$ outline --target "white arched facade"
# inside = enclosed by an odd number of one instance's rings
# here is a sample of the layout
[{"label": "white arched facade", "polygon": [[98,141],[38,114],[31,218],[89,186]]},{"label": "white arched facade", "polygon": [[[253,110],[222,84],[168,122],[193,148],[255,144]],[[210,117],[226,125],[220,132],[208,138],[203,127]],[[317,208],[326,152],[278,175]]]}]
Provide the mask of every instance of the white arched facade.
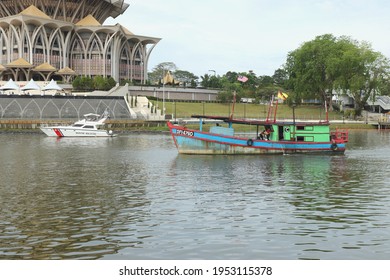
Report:
[{"label": "white arched facade", "polygon": [[[82,12],[74,7],[75,1],[35,0],[34,2],[38,7],[30,6],[15,15],[0,18],[0,64],[6,69],[0,73],[3,79],[14,78],[20,81],[25,75],[24,79],[28,80],[34,77],[34,67],[46,63],[58,70],[66,68],[72,69],[76,74],[91,77],[95,76],[112,77],[118,82],[124,80],[143,82],[147,81],[147,65],[152,49],[161,39],[135,35],[119,24],[109,26],[101,25],[99,21],[108,18],[97,11],[97,7],[106,7],[108,2],[116,4],[116,10],[110,12],[114,14],[122,10],[118,8],[123,1],[86,0],[77,2],[82,6],[96,4],[94,12],[87,15],[78,22],[71,22],[82,16],[74,16],[67,22],[59,19],[65,18],[65,12],[56,10],[54,18],[44,13],[49,9],[40,10],[38,8],[53,2],[52,6],[58,7],[58,2],[65,4],[73,3],[71,9],[79,11],[79,15]],[[15,66],[10,64],[21,57],[31,65],[29,69],[23,71],[15,70]],[[9,1],[0,1],[0,16],[4,16],[4,11],[1,11],[2,4]],[[93,18],[94,13],[99,18]]]}]

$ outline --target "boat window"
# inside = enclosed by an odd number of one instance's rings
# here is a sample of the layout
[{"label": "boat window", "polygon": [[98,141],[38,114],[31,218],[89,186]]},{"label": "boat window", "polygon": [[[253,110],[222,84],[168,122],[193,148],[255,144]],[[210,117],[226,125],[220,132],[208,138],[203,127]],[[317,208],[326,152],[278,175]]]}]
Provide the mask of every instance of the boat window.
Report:
[{"label": "boat window", "polygon": [[297,128],[296,126],[297,130],[301,130],[312,131],[314,130],[313,126],[297,126]]},{"label": "boat window", "polygon": [[72,126],[77,127],[82,127],[84,125],[82,124],[75,124]]},{"label": "boat window", "polygon": [[94,129],[93,128],[95,127],[91,125],[85,125],[84,128]]},{"label": "boat window", "polygon": [[312,136],[297,136],[296,139],[297,141],[312,142],[314,141],[314,137]]}]

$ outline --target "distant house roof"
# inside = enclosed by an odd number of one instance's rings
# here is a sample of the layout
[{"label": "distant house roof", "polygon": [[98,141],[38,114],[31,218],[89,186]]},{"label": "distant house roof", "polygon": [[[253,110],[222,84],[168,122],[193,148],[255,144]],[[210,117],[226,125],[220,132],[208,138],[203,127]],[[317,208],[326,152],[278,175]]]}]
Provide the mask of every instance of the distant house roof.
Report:
[{"label": "distant house roof", "polygon": [[77,26],[101,26],[101,24],[91,15],[89,15],[85,17],[75,24]]},{"label": "distant house roof", "polygon": [[35,6],[33,5],[30,6],[21,12],[20,13],[21,15],[25,15],[34,16],[47,19],[51,19],[51,18]]}]

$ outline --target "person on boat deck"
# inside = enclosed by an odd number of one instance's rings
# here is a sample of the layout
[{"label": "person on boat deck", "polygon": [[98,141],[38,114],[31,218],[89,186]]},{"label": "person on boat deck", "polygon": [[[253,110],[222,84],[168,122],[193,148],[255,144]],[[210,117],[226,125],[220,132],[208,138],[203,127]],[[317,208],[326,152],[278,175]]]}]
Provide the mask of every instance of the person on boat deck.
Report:
[{"label": "person on boat deck", "polygon": [[262,131],[260,135],[260,139],[265,140],[269,140],[270,135],[271,131],[270,127],[266,127],[268,128],[264,128],[266,129]]}]

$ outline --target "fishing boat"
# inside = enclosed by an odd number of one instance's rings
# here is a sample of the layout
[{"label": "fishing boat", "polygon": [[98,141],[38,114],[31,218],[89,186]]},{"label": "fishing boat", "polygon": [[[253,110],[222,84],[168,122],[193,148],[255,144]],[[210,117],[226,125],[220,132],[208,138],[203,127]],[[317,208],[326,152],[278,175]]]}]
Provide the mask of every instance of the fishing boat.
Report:
[{"label": "fishing boat", "polygon": [[[327,154],[344,154],[348,140],[348,131],[343,129],[330,130],[330,124],[327,116],[325,121],[296,121],[294,115],[292,121],[276,121],[276,109],[272,109],[272,102],[269,107],[267,118],[263,120],[247,119],[237,119],[233,118],[233,114],[228,117],[220,116],[198,115],[193,115],[192,118],[198,119],[199,129],[191,129],[186,127],[186,125],[176,124],[169,122],[167,124],[179,153],[184,154],[234,155],[241,154],[295,154],[299,153],[304,154],[314,153]],[[236,133],[234,125],[248,125],[256,128],[256,133],[249,136],[242,134]],[[204,128],[204,123],[207,121],[212,124],[207,132]],[[274,117],[272,120],[272,113],[274,110]]]},{"label": "fishing boat", "polygon": [[91,113],[84,115],[84,119],[80,120],[69,126],[41,126],[40,128],[47,136],[56,137],[110,137],[114,136],[113,132],[105,130],[102,128],[109,117],[109,114],[105,112],[103,115],[100,115]]}]

